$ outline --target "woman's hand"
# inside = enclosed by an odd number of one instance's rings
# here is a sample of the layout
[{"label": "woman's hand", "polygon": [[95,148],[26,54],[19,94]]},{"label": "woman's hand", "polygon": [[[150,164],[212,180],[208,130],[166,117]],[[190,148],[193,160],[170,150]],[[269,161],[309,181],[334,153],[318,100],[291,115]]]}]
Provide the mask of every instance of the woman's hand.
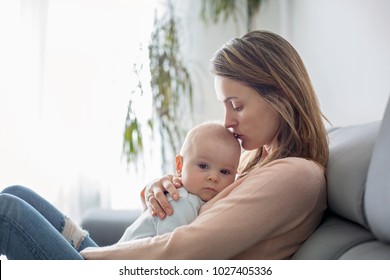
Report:
[{"label": "woman's hand", "polygon": [[88,247],[86,248],[80,252],[80,255],[86,260],[93,260],[104,259],[104,247]]},{"label": "woman's hand", "polygon": [[182,183],[180,179],[171,175],[167,175],[163,177],[155,180],[150,183],[146,186],[144,190],[143,201],[144,205],[150,210],[153,216],[159,215],[160,219],[164,219],[168,215],[172,215],[173,209],[170,204],[166,197],[165,193],[167,192],[171,195],[174,200],[178,200],[180,197],[177,188],[182,187]]}]

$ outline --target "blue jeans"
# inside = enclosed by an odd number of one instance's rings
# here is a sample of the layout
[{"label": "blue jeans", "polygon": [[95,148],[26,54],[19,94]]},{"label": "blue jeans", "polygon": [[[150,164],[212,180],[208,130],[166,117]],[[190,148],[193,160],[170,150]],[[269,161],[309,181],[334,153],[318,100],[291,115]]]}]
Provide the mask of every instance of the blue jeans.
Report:
[{"label": "blue jeans", "polygon": [[87,247],[97,247],[96,243],[87,235],[83,236],[77,240],[81,241],[76,245],[64,236],[64,232],[82,232],[79,227],[73,227],[69,231],[69,224],[75,225],[50,203],[30,189],[20,186],[13,186],[5,189],[0,194],[0,254],[7,256],[7,259],[38,260],[60,259],[67,260],[77,259],[81,260],[83,259],[79,252]]}]

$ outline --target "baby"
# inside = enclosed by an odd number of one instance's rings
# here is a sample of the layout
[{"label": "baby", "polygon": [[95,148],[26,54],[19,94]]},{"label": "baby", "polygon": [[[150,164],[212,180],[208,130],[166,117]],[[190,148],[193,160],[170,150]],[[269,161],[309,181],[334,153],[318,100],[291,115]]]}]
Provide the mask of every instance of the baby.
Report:
[{"label": "baby", "polygon": [[240,145],[238,141],[230,131],[221,124],[214,122],[206,122],[191,129],[187,135],[181,149],[180,154],[176,156],[176,175],[181,178],[183,187],[178,189],[181,198],[175,202],[168,193],[167,195],[174,211],[172,215],[167,217],[163,220],[157,217],[153,217],[147,210],[131,225],[126,230],[119,242],[137,239],[159,235],[172,231],[177,227],[191,223],[197,217],[199,209],[204,203],[212,198],[221,191],[234,182],[239,162],[241,151]]}]

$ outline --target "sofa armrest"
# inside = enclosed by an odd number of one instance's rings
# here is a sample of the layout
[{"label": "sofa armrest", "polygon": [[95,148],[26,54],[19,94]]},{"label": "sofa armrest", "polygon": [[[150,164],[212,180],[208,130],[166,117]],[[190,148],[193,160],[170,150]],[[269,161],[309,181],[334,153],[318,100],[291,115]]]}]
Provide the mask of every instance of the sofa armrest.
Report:
[{"label": "sofa armrest", "polygon": [[88,231],[91,238],[100,246],[104,246],[111,245],[117,242],[121,237],[125,231],[127,227],[133,223],[140,215],[143,212],[140,210],[122,210],[102,209],[98,208],[89,210],[83,217],[81,223],[81,227]]}]

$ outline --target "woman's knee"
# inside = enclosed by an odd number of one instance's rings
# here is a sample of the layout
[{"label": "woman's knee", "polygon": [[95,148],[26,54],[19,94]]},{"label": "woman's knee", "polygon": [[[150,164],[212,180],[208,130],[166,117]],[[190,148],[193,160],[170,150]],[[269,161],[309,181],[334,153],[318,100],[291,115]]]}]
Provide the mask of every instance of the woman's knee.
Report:
[{"label": "woman's knee", "polygon": [[0,215],[2,216],[6,216],[7,213],[14,213],[16,210],[20,205],[22,200],[15,196],[9,193],[0,193]]},{"label": "woman's knee", "polygon": [[0,193],[3,193],[13,195],[23,199],[24,197],[28,197],[31,193],[32,192],[29,188],[19,185],[15,185],[7,187]]}]

